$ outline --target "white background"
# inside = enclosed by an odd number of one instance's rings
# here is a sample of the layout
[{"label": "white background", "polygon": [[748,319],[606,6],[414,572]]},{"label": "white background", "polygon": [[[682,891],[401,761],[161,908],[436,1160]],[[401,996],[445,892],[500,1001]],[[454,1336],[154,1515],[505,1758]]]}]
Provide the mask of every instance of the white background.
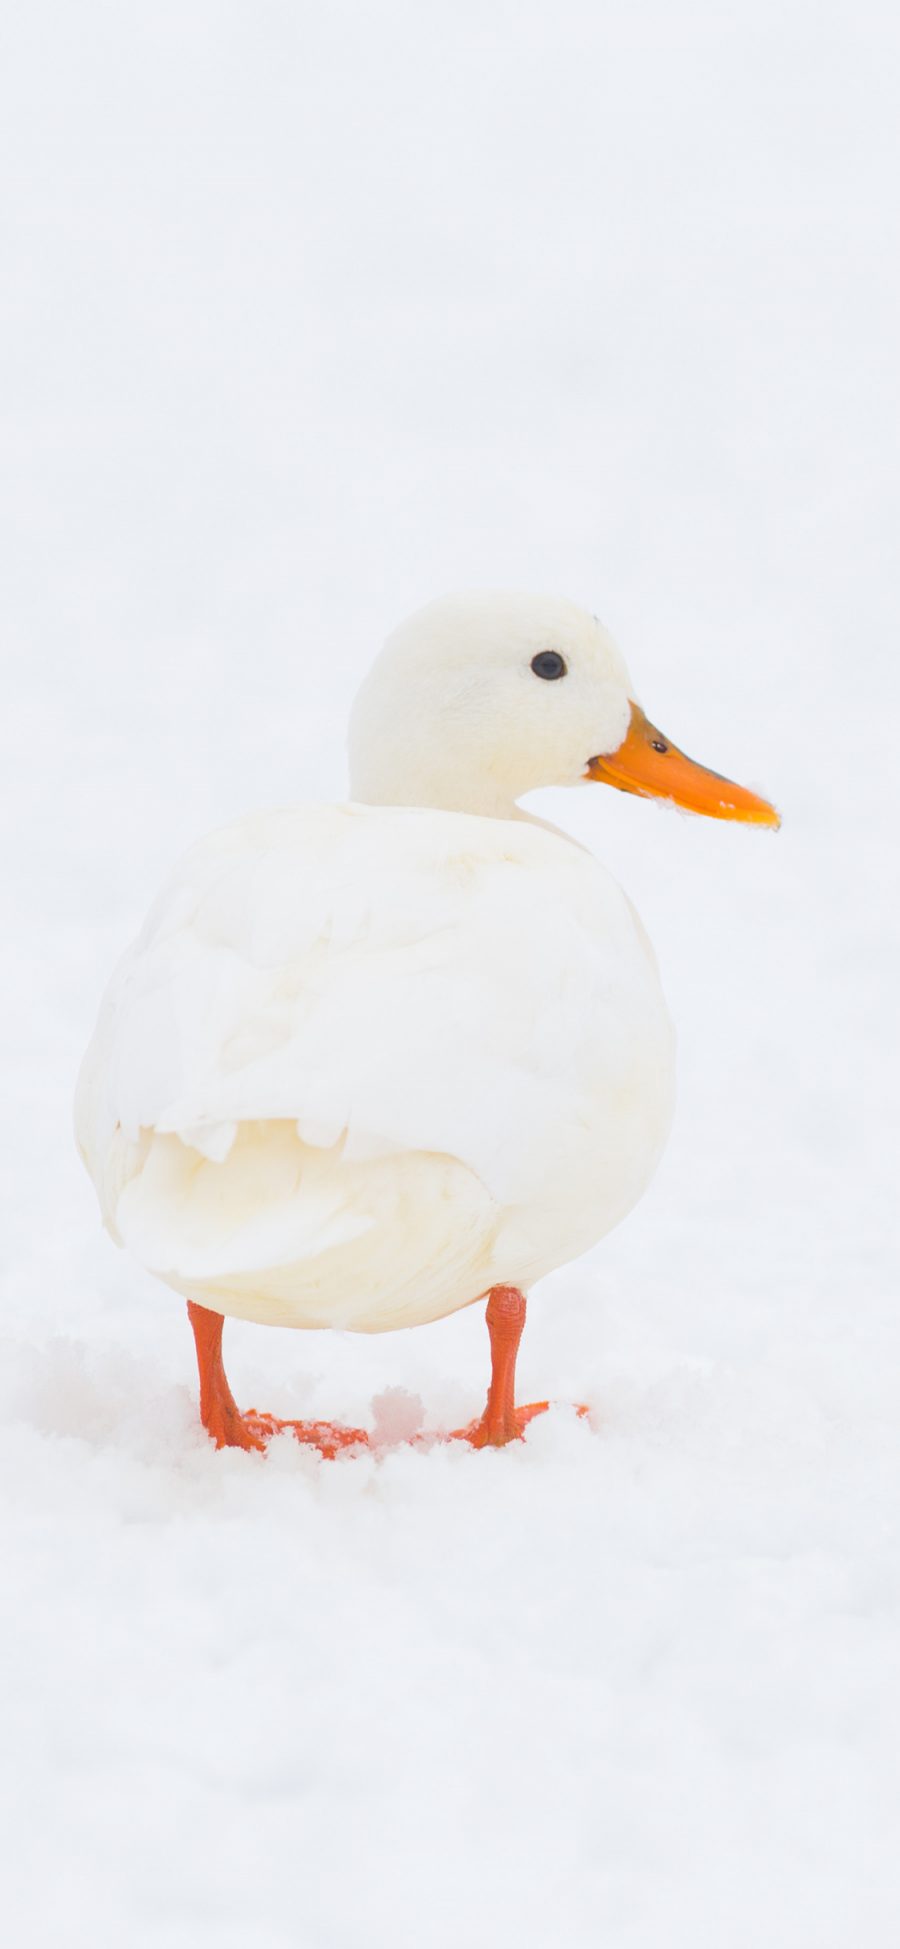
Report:
[{"label": "white background", "polygon": [[[897,1942],[900,1335],[893,1233],[897,711],[898,28],[893,8],[784,0],[314,5],[308,0],[34,3],[9,11],[3,55],[4,994],[3,1635],[6,1914],[18,1947],[115,1943],[139,1949],[333,1949],[565,1944],[566,1949],[877,1949]],[[324,1466],[283,1441],[264,1460],[214,1452],[197,1428],[191,1342],[180,1304],[105,1241],[69,1135],[71,1088],[104,981],[175,854],[198,833],[248,807],[344,793],[343,726],[351,694],[389,626],[429,596],[468,585],[534,588],[580,599],[618,635],[646,711],[694,756],[776,797],[785,818],[778,838],[679,817],[607,791],[546,795],[543,809],[592,844],[634,897],[657,947],[681,1042],[679,1120],[656,1184],[622,1232],[535,1293],[521,1361],[522,1391],[591,1402],[595,1433],[560,1410],[504,1454],[404,1450]],[[481,1309],[428,1329],[370,1340],[227,1327],[231,1382],[245,1405],[372,1420],[372,1397],[405,1386],[443,1428],[478,1410],[487,1374]]]}]

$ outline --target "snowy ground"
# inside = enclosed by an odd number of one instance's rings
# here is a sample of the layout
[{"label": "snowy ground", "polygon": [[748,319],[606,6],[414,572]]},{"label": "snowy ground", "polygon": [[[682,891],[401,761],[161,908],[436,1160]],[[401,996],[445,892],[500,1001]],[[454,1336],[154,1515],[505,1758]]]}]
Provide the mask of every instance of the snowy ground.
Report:
[{"label": "snowy ground", "polygon": [[[3,1913],[17,1949],[333,1949],[519,1945],[521,1949],[892,1949],[900,1936],[900,1578],[897,1513],[900,1333],[890,1207],[897,1080],[888,1063],[896,991],[897,485],[896,14],[886,7],[546,0],[440,7],[87,1],[77,10],[35,2],[10,22],[4,55],[5,593],[2,775],[7,794],[2,1429]],[[680,1117],[657,1184],[620,1234],[536,1293],[522,1356],[522,1389],[592,1403],[594,1432],[562,1409],[500,1455],[406,1448],[323,1466],[285,1441],[266,1460],[213,1452],[197,1428],[190,1340],[180,1305],[106,1242],[68,1133],[72,1081],[106,975],[174,855],[198,832],[250,806],[343,792],[342,721],[356,682],[390,623],[432,594],[473,583],[559,590],[599,612],[621,639],[647,709],[688,751],[778,799],[786,821],[778,838],[682,819],[609,792],[555,795],[546,808],[598,849],[633,895],[657,946],[680,1037]],[[443,1427],[476,1410],[487,1378],[484,1324],[475,1312],[426,1330],[368,1341],[227,1328],[234,1391],[248,1405],[372,1420],[375,1397],[405,1387]]]}]

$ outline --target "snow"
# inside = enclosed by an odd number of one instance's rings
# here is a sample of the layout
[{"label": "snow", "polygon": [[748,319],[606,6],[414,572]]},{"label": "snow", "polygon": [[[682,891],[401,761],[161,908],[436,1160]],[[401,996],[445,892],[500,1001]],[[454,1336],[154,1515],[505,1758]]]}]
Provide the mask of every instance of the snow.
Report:
[{"label": "snow", "polygon": [[[4,67],[6,581],[4,1075],[2,1715],[4,1917],[18,1946],[122,1942],[129,1949],[391,1949],[406,1943],[672,1949],[845,1949],[895,1944],[898,1906],[898,1318],[894,1228],[895,802],[898,271],[891,236],[898,26],[887,8],[563,0],[444,8],[155,5],[37,3],[8,23]],[[283,1441],[265,1459],[212,1452],[197,1428],[190,1338],[179,1302],[106,1241],[68,1127],[75,1074],[107,975],[174,860],[198,834],[252,808],[343,795],[342,733],[353,692],[386,631],[430,596],[476,584],[556,590],[600,613],[620,642],[648,715],[697,758],[773,796],[785,815],[778,837],[683,818],[606,790],[542,794],[535,807],[593,846],[634,898],[658,952],[680,1040],[680,1111],[661,1173],[627,1226],[534,1294],[521,1359],[521,1393],[591,1403],[593,1428],[561,1407],[502,1455],[388,1445],[418,1423],[448,1428],[479,1407],[487,1372],[479,1314],[388,1337],[294,1335],[229,1323],[226,1356],[241,1403],[378,1423],[383,1449],[325,1465]]]}]

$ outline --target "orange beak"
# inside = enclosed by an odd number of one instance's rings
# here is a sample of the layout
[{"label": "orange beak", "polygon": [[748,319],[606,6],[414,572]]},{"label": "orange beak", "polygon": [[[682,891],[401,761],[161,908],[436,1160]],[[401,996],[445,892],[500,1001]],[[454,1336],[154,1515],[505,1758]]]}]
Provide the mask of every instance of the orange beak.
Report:
[{"label": "orange beak", "polygon": [[590,759],[585,778],[608,783],[620,790],[645,797],[667,800],[686,810],[718,819],[733,820],[778,829],[781,817],[769,802],[688,758],[649,722],[640,707],[632,702],[630,724],[625,739],[614,753]]}]

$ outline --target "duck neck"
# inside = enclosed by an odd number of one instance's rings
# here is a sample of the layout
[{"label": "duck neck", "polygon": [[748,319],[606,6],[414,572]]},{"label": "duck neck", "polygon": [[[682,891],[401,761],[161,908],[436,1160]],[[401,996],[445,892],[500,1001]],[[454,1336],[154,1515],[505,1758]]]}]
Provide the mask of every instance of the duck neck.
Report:
[{"label": "duck neck", "polygon": [[396,778],[379,783],[351,784],[351,798],[355,803],[388,806],[404,806],[449,811],[499,819],[520,821],[529,817],[508,795],[477,788],[461,791],[456,780],[442,790],[437,780],[417,783],[413,780]]},{"label": "duck neck", "polygon": [[518,807],[508,782],[491,775],[489,768],[464,766],[458,762],[458,755],[439,749],[421,759],[413,746],[401,750],[366,744],[360,748],[351,742],[350,759],[351,799],[360,804],[403,806],[450,811],[519,822],[530,817]]}]

